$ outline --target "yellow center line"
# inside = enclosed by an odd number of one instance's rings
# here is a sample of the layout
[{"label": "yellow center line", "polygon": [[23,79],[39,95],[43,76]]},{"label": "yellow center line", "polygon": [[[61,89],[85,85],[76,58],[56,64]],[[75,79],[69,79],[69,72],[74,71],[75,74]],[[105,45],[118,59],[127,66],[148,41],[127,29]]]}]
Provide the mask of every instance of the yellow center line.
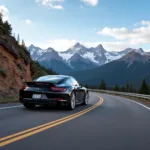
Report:
[{"label": "yellow center line", "polygon": [[21,132],[16,133],[2,138],[0,138],[0,147],[7,145],[14,142],[30,136],[38,133],[51,128],[53,127],[61,124],[76,118],[94,109],[99,106],[103,103],[103,99],[102,97],[98,97],[100,98],[100,101],[96,104],[84,110],[74,114],[68,116],[54,121],[48,123],[32,128],[25,130]]}]

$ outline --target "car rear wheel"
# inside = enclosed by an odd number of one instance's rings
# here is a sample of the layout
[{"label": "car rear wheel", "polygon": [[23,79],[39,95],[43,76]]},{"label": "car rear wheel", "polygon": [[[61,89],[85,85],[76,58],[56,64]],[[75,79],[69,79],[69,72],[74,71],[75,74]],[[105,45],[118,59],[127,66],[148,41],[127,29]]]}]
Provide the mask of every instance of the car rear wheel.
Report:
[{"label": "car rear wheel", "polygon": [[76,94],[72,93],[70,99],[70,101],[68,107],[69,110],[73,110],[74,109],[76,105],[76,100],[75,95]]},{"label": "car rear wheel", "polygon": [[85,93],[83,105],[87,105],[89,101],[89,94],[87,93]]},{"label": "car rear wheel", "polygon": [[29,104],[25,103],[23,104],[25,108],[30,109],[34,109],[36,105],[34,104]]}]

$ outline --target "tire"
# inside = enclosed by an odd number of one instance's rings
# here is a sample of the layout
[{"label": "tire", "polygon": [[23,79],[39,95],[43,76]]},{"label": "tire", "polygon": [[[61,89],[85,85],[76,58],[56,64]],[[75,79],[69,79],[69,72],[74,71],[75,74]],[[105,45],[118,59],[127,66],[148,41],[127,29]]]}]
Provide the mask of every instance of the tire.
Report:
[{"label": "tire", "polygon": [[84,100],[85,101],[81,104],[84,105],[88,105],[89,99],[89,94],[87,93],[85,93]]},{"label": "tire", "polygon": [[73,92],[70,97],[70,101],[68,107],[69,110],[73,110],[74,109],[76,105],[76,101],[75,94]]},{"label": "tire", "polygon": [[36,105],[34,104],[29,104],[25,103],[23,104],[25,108],[30,109],[34,109]]}]

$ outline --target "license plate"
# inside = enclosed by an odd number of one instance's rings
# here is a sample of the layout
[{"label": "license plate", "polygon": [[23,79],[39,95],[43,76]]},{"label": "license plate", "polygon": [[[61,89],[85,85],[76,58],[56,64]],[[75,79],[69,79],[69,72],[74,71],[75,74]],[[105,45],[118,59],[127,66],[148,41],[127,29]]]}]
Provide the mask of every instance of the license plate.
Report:
[{"label": "license plate", "polygon": [[41,99],[41,94],[33,94],[32,97],[34,99]]}]

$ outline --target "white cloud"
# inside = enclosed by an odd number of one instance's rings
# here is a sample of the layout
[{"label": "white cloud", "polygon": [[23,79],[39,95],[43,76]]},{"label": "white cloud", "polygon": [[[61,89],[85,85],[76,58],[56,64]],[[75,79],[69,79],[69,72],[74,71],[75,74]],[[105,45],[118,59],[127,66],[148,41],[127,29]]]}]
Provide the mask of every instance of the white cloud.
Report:
[{"label": "white cloud", "polygon": [[58,51],[64,51],[68,49],[77,43],[77,40],[62,39],[57,39],[53,40],[49,40],[45,42],[37,43],[29,43],[28,41],[27,45],[29,46],[29,45],[33,44],[40,47],[45,49],[46,48],[51,47]]},{"label": "white cloud", "polygon": [[129,43],[127,40],[126,42],[122,41],[107,42],[103,41],[92,42],[90,41],[91,42],[82,41],[78,41],[74,39],[57,39],[55,40],[50,40],[46,42],[36,43],[27,43],[28,47],[31,44],[33,44],[42,48],[46,48],[51,47],[58,51],[64,51],[68,49],[73,46],[78,42],[89,48],[91,47],[95,47],[99,45],[100,44],[102,44],[106,50],[111,51],[119,51],[125,49],[129,47],[135,48],[139,48],[142,46],[140,45],[135,44],[133,43]]},{"label": "white cloud", "polygon": [[55,5],[53,6],[52,4],[51,8],[56,9],[65,9],[60,5]]},{"label": "white cloud", "polygon": [[133,30],[130,30],[124,27],[120,28],[110,28],[106,27],[99,31],[98,30],[98,34],[109,36],[113,37],[118,40],[127,40],[132,44],[139,44],[150,43],[150,21],[145,21],[143,20],[140,25],[141,25],[141,27],[132,29]]},{"label": "white cloud", "polygon": [[26,19],[25,22],[27,24],[32,24],[32,21],[28,19]]},{"label": "white cloud", "polygon": [[63,51],[68,49],[74,45],[76,44],[74,43],[78,42],[76,40],[62,39],[58,39],[56,40],[52,40],[48,41],[48,45],[51,47],[52,47],[57,50],[59,51]]},{"label": "white cloud", "polygon": [[99,0],[80,0],[83,2],[88,5],[94,6],[98,5]]},{"label": "white cloud", "polygon": [[63,3],[61,2],[64,2],[64,0],[36,0],[36,4],[37,3],[44,6],[48,7],[52,9],[58,9],[59,10],[64,9],[63,6],[57,4]]},{"label": "white cloud", "polygon": [[128,41],[124,42],[126,41],[121,41],[109,42],[102,41],[98,42],[85,42],[82,44],[88,47],[95,47],[100,44],[102,44],[104,48],[108,51],[120,51],[129,47],[134,48],[139,48],[142,46],[140,45],[139,45],[127,42]]},{"label": "white cloud", "polygon": [[8,16],[9,12],[8,7],[7,9],[4,5],[0,5],[0,12],[3,16],[3,21],[4,21],[8,20]]},{"label": "white cloud", "polygon": [[143,25],[149,25],[150,27],[150,21],[148,21],[142,20],[141,23]]}]

